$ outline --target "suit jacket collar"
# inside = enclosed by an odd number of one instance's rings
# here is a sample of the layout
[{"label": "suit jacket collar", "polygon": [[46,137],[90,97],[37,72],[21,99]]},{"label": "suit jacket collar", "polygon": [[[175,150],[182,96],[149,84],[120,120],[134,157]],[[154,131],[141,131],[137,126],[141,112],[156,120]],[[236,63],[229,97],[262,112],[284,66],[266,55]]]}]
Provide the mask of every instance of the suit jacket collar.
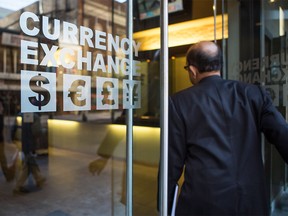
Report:
[{"label": "suit jacket collar", "polygon": [[215,82],[214,81],[222,79],[222,77],[218,75],[211,75],[213,76],[209,76],[204,78],[199,81],[199,85],[201,83],[211,82]]}]

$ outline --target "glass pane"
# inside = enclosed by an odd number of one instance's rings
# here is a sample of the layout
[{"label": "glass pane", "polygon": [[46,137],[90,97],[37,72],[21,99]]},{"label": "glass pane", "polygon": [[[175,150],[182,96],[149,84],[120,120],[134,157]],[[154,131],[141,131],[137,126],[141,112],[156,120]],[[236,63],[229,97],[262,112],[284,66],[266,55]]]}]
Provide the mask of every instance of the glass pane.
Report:
[{"label": "glass pane", "polygon": [[[262,0],[260,1],[244,1],[240,2],[234,1],[228,1],[229,32],[227,56],[228,62],[228,78],[264,86],[270,93],[274,104],[287,120],[287,48],[287,3],[283,1]],[[287,215],[287,167],[277,151],[269,142],[265,140],[262,147],[263,155],[263,160],[265,165],[267,188],[269,192],[271,212],[272,215]]]},{"label": "glass pane", "polygon": [[[0,185],[1,215],[63,215],[125,215],[125,208],[126,128],[124,118],[126,109],[130,107],[141,110],[141,77],[136,66],[138,47],[136,40],[131,45],[126,35],[127,29],[126,20],[127,2],[95,0],[23,1],[12,2],[1,0],[1,15],[0,22],[1,34],[0,57],[0,94],[2,102],[0,108],[3,136],[1,140],[1,162]],[[150,143],[158,145],[159,128],[144,130],[139,131],[135,130],[135,141],[139,140],[141,144],[135,144],[135,159],[137,163],[136,182],[142,180],[144,173],[149,172],[152,180],[158,176],[146,161],[152,159],[158,162],[158,155],[151,154],[151,158],[144,158],[143,151],[149,154],[155,146],[143,145],[143,138],[136,134],[155,134]],[[129,67],[132,67],[127,56],[130,48],[134,50],[133,81],[128,80]],[[133,102],[129,101],[130,89],[133,89]],[[148,205],[142,202],[141,208]],[[143,184],[138,184],[141,189]]]},{"label": "glass pane", "polygon": [[[288,121],[288,113],[287,115],[288,100],[287,65],[288,60],[287,55],[288,46],[287,43],[288,39],[287,34],[288,29],[287,24],[287,3],[283,1],[276,2],[272,1],[263,1],[264,12],[265,32],[263,32],[263,43],[264,47],[262,49],[265,56],[265,62],[267,62],[262,76],[266,88],[270,93],[275,105]],[[275,206],[271,205],[272,209],[274,215],[283,215],[287,214],[287,209],[288,205],[287,200],[287,167],[275,148],[271,147],[271,151],[270,158],[271,162],[270,167],[270,185],[271,201]]]}]

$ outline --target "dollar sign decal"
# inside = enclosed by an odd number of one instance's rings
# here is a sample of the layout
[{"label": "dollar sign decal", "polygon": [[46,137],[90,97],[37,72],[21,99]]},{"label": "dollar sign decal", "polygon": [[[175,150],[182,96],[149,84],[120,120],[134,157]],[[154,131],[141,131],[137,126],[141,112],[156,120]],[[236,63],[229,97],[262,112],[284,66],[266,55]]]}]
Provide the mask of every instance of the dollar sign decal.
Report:
[{"label": "dollar sign decal", "polygon": [[30,87],[32,91],[38,94],[38,97],[34,96],[33,97],[29,97],[29,100],[31,104],[38,107],[38,110],[41,110],[42,106],[44,106],[48,104],[50,100],[50,94],[48,90],[40,86],[43,84],[49,84],[49,80],[46,77],[42,76],[39,72],[38,76],[36,76],[32,77],[29,83]]}]

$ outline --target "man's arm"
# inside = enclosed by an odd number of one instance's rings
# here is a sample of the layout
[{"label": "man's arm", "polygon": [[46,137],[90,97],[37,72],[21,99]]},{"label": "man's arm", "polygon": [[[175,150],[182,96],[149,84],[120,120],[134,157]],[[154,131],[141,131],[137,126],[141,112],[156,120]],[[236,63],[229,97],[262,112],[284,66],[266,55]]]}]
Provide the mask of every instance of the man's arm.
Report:
[{"label": "man's arm", "polygon": [[288,164],[288,125],[286,121],[282,115],[275,107],[272,103],[272,101],[269,95],[263,90],[262,91],[262,96],[263,94],[264,101],[261,114],[261,130],[264,134],[268,141],[275,145],[276,148],[286,163]]},{"label": "man's arm", "polygon": [[174,194],[175,187],[182,173],[185,161],[186,153],[186,147],[185,128],[184,123],[177,111],[175,107],[171,98],[170,97],[169,104],[169,132],[168,165],[168,210],[169,214],[171,213]]}]

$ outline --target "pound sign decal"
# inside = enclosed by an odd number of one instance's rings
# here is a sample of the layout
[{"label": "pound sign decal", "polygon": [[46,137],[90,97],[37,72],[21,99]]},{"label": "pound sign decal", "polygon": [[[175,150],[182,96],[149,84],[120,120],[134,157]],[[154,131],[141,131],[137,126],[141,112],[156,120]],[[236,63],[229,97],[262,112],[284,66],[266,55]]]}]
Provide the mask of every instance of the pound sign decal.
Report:
[{"label": "pound sign decal", "polygon": [[96,79],[97,92],[96,90],[97,96],[96,102],[97,110],[117,109],[118,109],[119,105],[118,101],[118,79],[114,78],[98,77]]},{"label": "pound sign decal", "polygon": [[44,106],[48,104],[50,100],[50,94],[48,90],[42,87],[43,84],[49,84],[49,80],[46,77],[42,76],[39,72],[38,76],[36,76],[32,77],[29,83],[29,85],[32,91],[38,94],[38,96],[29,97],[29,100],[31,104],[39,108],[37,109],[40,110],[41,110],[42,106]]},{"label": "pound sign decal", "polygon": [[113,82],[107,81],[105,83],[104,81],[103,88],[103,89],[101,93],[102,93],[103,97],[102,101],[102,105],[106,104],[110,105],[114,105],[115,103],[116,102],[112,99],[113,100],[109,99],[111,95],[111,93],[110,89],[113,88],[114,88],[114,86]]}]

